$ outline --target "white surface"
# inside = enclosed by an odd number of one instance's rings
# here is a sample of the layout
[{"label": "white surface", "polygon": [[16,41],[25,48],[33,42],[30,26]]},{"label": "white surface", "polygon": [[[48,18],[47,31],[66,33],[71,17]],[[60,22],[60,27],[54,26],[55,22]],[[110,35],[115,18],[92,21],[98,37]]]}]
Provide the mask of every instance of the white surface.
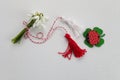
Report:
[{"label": "white surface", "polygon": [[[1,9],[0,18],[0,35],[0,70],[0,80],[120,80],[120,51],[119,47],[120,43],[119,44],[120,40],[119,34],[120,30],[120,0],[0,0],[0,11]],[[30,12],[37,10],[38,10],[44,13],[50,17],[50,22],[51,22],[56,18],[54,17],[61,16],[70,17],[74,19],[78,24],[79,25],[84,25],[84,27],[88,27],[99,26],[103,29],[106,34],[107,35],[103,38],[105,39],[105,44],[100,48],[89,48],[83,44],[83,38],[78,39],[79,44],[82,48],[86,48],[88,52],[86,54],[83,58],[79,59],[72,57],[72,60],[68,60],[63,58],[62,56],[57,54],[58,51],[64,51],[67,45],[64,38],[62,33],[61,35],[61,31],[56,31],[56,33],[49,41],[44,44],[40,45],[37,45],[32,43],[28,40],[22,40],[21,44],[13,45],[10,41],[24,26],[22,25],[22,21],[25,20],[26,15]],[[47,29],[51,28],[49,26]]]}]

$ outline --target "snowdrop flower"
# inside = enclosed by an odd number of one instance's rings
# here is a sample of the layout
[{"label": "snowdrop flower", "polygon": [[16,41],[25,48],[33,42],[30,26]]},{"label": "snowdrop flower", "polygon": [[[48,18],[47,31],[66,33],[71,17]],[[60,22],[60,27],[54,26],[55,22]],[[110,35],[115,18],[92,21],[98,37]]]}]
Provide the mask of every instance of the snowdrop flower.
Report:
[{"label": "snowdrop flower", "polygon": [[26,26],[24,29],[22,29],[13,39],[12,37],[12,41],[11,39],[12,43],[14,43],[14,44],[20,41],[22,37],[27,31],[26,27],[29,28],[27,29],[32,28],[38,27],[37,28],[41,29],[45,27],[45,23],[48,21],[48,17],[47,19],[43,14],[43,13],[38,12],[34,12],[34,13],[29,14],[29,20],[27,24],[25,24]]},{"label": "snowdrop flower", "polygon": [[45,24],[48,20],[48,18],[43,15],[43,14],[39,12],[36,12],[32,14],[31,17],[29,21],[33,20],[34,18],[36,20],[32,27],[35,28],[43,29],[45,26]]}]

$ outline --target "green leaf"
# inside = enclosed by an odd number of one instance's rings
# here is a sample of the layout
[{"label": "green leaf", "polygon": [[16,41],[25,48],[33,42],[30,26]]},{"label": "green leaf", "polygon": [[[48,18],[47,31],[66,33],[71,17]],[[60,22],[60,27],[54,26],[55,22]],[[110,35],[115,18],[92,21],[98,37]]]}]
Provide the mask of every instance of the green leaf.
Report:
[{"label": "green leaf", "polygon": [[14,44],[20,41],[22,37],[25,33],[27,29],[25,27],[24,29],[11,40],[13,44]]},{"label": "green leaf", "polygon": [[99,43],[95,45],[97,46],[95,47],[101,47],[104,43],[104,39],[100,39]]},{"label": "green leaf", "polygon": [[97,31],[100,36],[103,32],[103,30],[98,27],[94,27],[93,31],[94,30]]},{"label": "green leaf", "polygon": [[83,34],[84,37],[86,37],[88,33],[91,29],[89,28],[87,28]]},{"label": "green leaf", "polygon": [[88,47],[92,48],[94,46],[90,44],[89,44],[86,39],[84,42]]},{"label": "green leaf", "polygon": [[102,34],[101,36],[100,34],[100,37],[104,37],[105,35],[106,34]]}]

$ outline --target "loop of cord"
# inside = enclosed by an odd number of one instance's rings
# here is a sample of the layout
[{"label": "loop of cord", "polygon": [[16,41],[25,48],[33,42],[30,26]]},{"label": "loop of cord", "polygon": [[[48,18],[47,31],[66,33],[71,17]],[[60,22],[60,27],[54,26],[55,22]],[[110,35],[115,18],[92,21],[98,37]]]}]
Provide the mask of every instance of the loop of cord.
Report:
[{"label": "loop of cord", "polygon": [[[45,38],[44,35],[42,32],[38,32],[35,36],[30,33],[30,30],[27,26],[26,28],[27,30],[25,34],[25,38],[27,38],[32,42],[36,44],[41,44],[46,42],[58,28],[62,29],[62,30],[66,32],[64,33],[68,33],[66,29],[65,28],[61,26],[56,26],[54,29],[55,24],[57,21],[62,19],[62,17],[57,17],[55,21],[53,22],[52,26],[48,32]],[[41,41],[34,41],[33,38],[40,40]],[[27,25],[27,22],[23,21],[23,24],[26,25]],[[31,37],[32,37],[32,38],[31,39]]]},{"label": "loop of cord", "polygon": [[[39,32],[35,35],[37,36],[33,36],[30,32],[30,29],[29,28],[25,28],[27,29],[25,36],[32,42],[36,44],[41,44],[46,42],[58,28],[59,28],[66,32],[65,37],[66,38],[68,42],[68,46],[66,50],[64,51],[66,52],[59,52],[60,55],[61,53],[64,58],[68,58],[70,60],[73,53],[75,57],[78,58],[82,57],[86,52],[86,49],[81,49],[75,41],[71,38],[70,33],[69,35],[67,31],[64,27],[60,26],[56,26],[54,29],[54,26],[57,20],[62,19],[62,17],[57,17],[55,21],[53,22],[52,26],[48,32],[46,37],[44,39],[44,34],[41,32]],[[35,38],[41,40],[43,41],[35,41],[31,38]],[[27,22],[23,22],[24,26],[26,23]],[[42,36],[39,36],[40,35]]]}]

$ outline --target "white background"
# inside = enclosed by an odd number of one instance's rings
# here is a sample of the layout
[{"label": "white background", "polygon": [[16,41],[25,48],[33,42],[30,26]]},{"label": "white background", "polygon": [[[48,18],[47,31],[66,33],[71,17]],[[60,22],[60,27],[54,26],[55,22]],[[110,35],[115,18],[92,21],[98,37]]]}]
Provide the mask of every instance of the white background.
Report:
[{"label": "white background", "polygon": [[[120,51],[119,47],[120,43],[119,44],[120,40],[119,34],[120,30],[120,0],[0,0],[0,80],[120,80]],[[107,35],[103,38],[105,39],[105,43],[102,47],[98,48],[94,47],[95,48],[89,48],[83,43],[84,39],[82,36],[77,42],[82,48],[86,48],[88,52],[86,54],[83,58],[79,59],[76,59],[73,55],[71,60],[64,59],[61,55],[57,54],[58,51],[63,51],[65,50],[67,46],[67,42],[65,40],[61,31],[56,31],[56,32],[51,39],[46,42],[46,43],[41,45],[37,45],[32,43],[27,39],[27,40],[23,39],[20,44],[15,45],[11,43],[11,38],[12,38],[24,27],[22,23],[22,22],[26,17],[28,13],[32,11],[36,11],[37,10],[42,12],[46,15],[49,16],[49,25],[51,25],[53,20],[58,16],[63,16],[74,19],[76,21],[79,26],[84,25],[84,28],[90,27],[99,26],[103,29],[106,34]],[[49,30],[50,26],[49,26],[45,29]]]}]

